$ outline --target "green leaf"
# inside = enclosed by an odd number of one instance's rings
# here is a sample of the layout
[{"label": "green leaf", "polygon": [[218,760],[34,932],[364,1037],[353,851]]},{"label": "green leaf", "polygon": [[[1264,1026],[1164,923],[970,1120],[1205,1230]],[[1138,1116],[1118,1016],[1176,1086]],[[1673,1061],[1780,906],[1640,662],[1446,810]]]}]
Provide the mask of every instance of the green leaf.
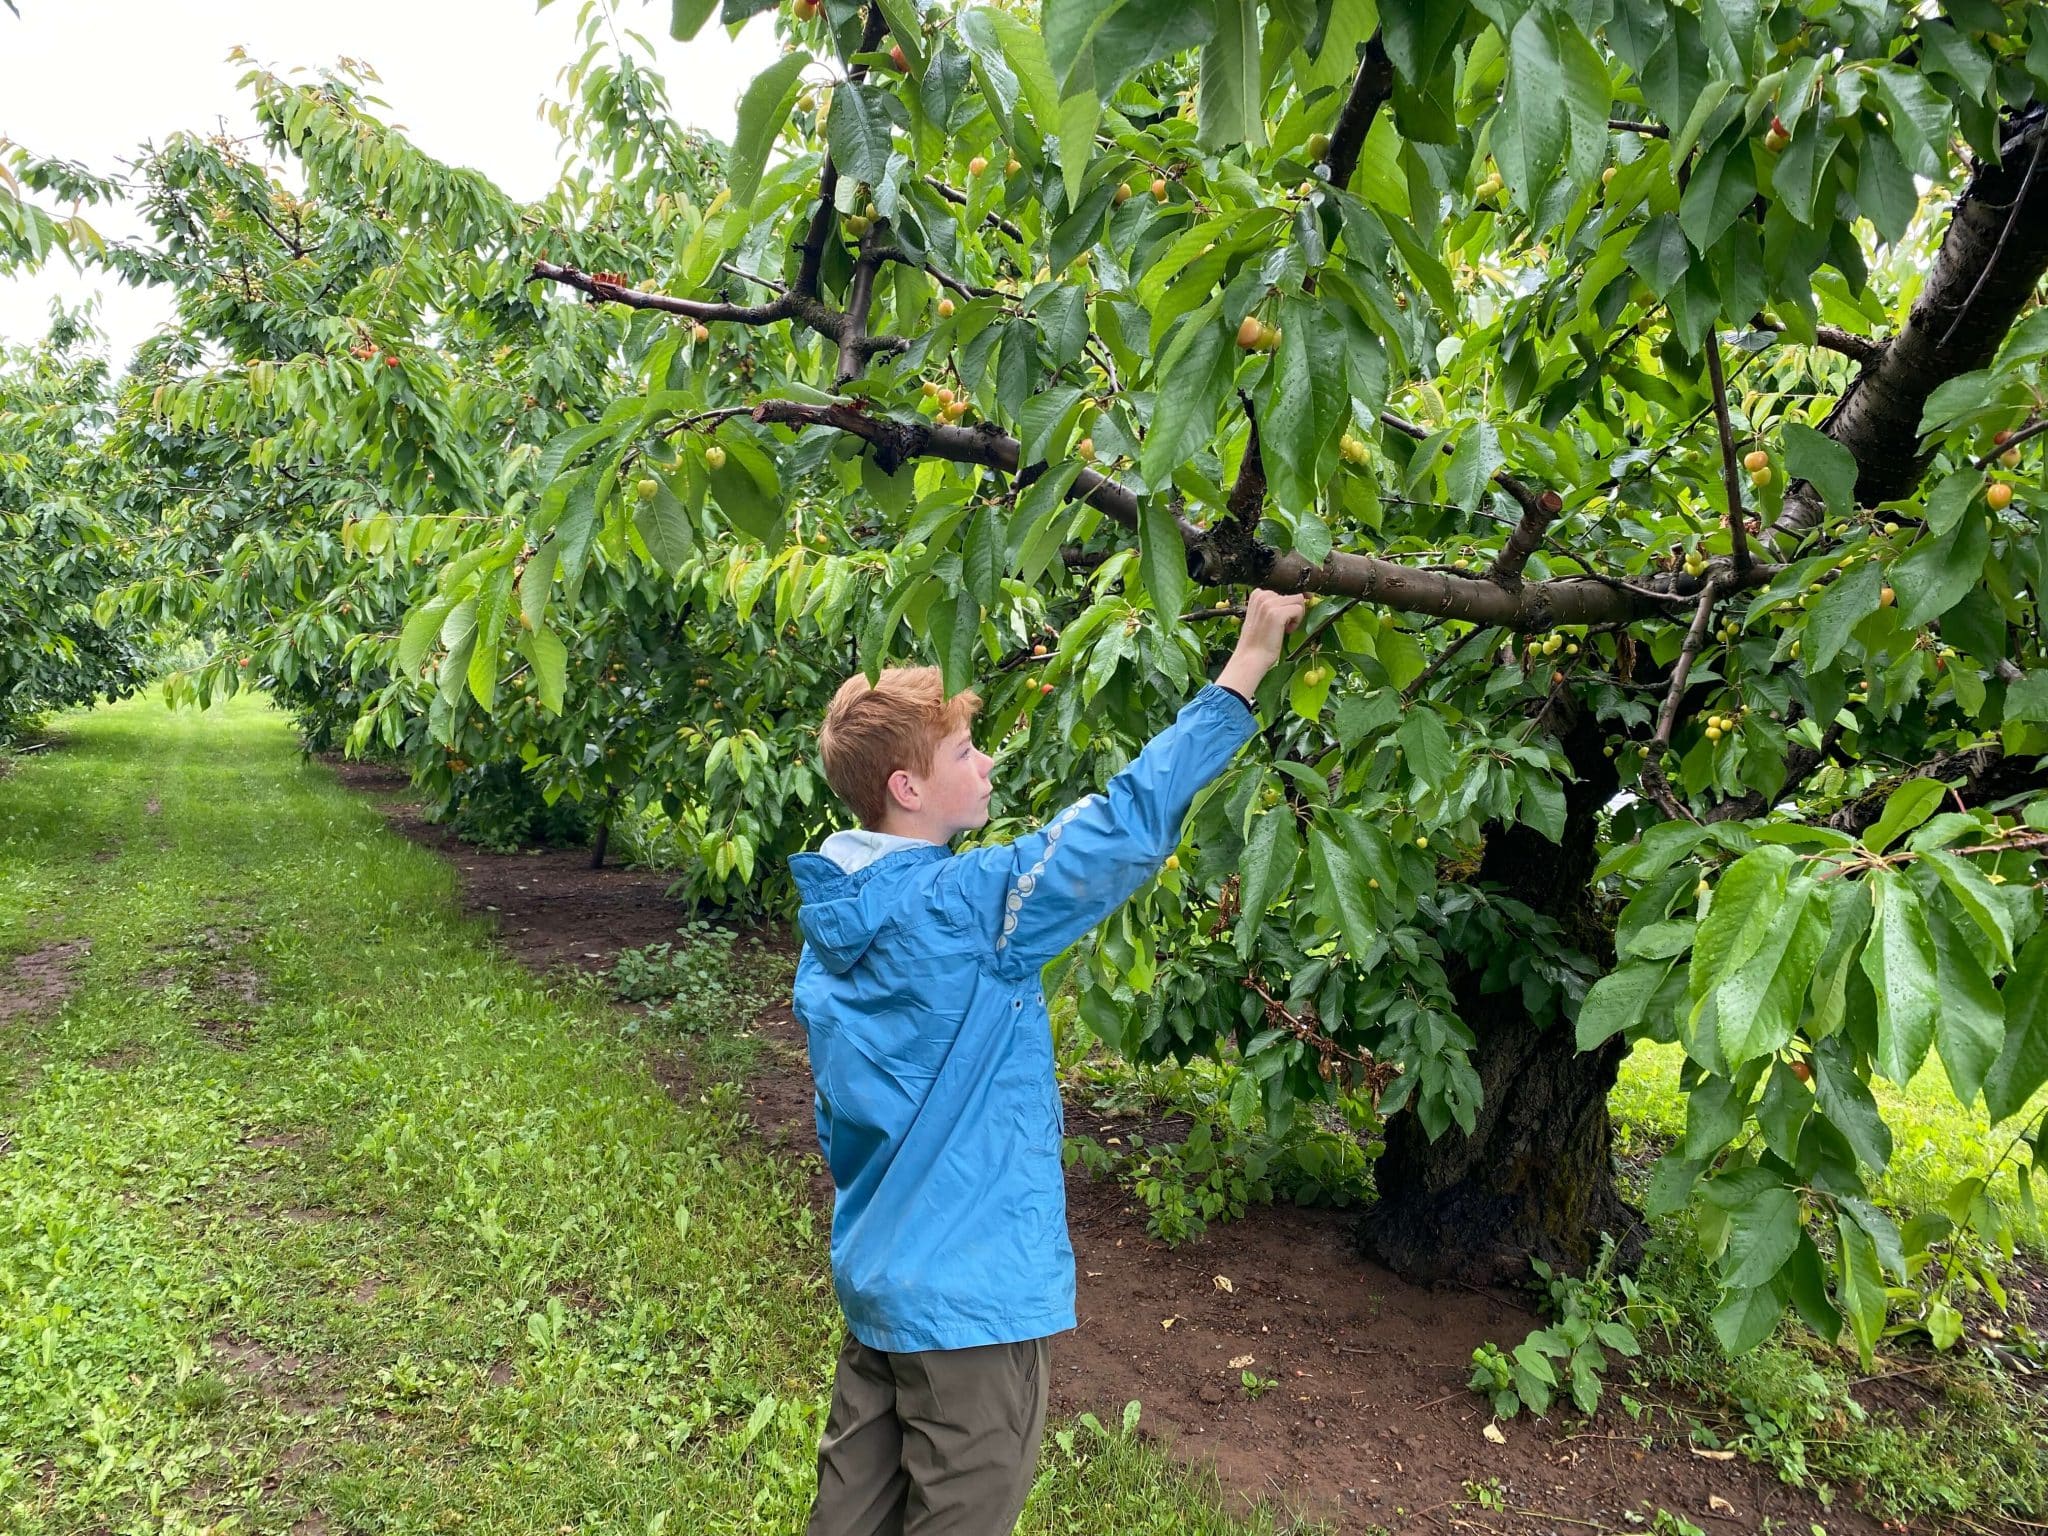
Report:
[{"label": "green leaf", "polygon": [[671,36],[680,42],[692,40],[717,7],[718,0],[672,0]]},{"label": "green leaf", "polygon": [[1983,487],[1983,478],[1971,471],[1961,471],[1946,477],[1926,498],[1925,519],[1929,530],[1937,535],[1947,535],[1975,503]]},{"label": "green leaf", "polygon": [[1825,1266],[1817,1247],[1808,1233],[1803,1230],[1787,1272],[1790,1278],[1792,1303],[1801,1317],[1823,1340],[1833,1343],[1840,1337],[1844,1319],[1828,1297]]},{"label": "green leaf", "polygon": [[1368,954],[1379,932],[1365,899],[1364,878],[1356,871],[1346,846],[1318,825],[1312,825],[1307,839],[1311,871],[1323,910],[1336,916],[1346,949],[1354,959]]},{"label": "green leaf", "polygon": [[2006,1035],[2000,1054],[1984,1079],[1986,1109],[1994,1125],[2021,1111],[2048,1078],[2048,928],[2037,932],[2022,948],[2004,984]]},{"label": "green leaf", "polygon": [[1525,211],[1533,209],[1563,167],[1571,134],[1567,91],[1556,24],[1544,10],[1525,11],[1510,33],[1508,79],[1501,107],[1493,118],[1495,158],[1515,205]]},{"label": "green leaf", "polygon": [[1918,627],[1948,611],[1980,582],[1990,547],[1989,520],[1981,514],[1964,517],[1947,535],[1922,541],[1915,549],[1892,567],[1892,580],[1896,590],[1900,624],[1908,628]]},{"label": "green leaf", "polygon": [[1103,108],[1102,98],[1092,89],[1086,89],[1062,99],[1058,108],[1057,128],[1060,144],[1090,146],[1089,153],[1060,155],[1060,162],[1065,189],[1070,207],[1080,202],[1092,159],[1092,149]]},{"label": "green leaf", "polygon": [[1058,122],[1060,97],[1039,31],[1019,18],[992,7],[971,7],[959,13],[959,24],[963,35],[971,41],[978,35],[985,40],[992,36],[1022,89],[1033,118],[1041,125]]},{"label": "green leaf", "polygon": [[2006,1028],[2002,998],[1971,947],[1938,902],[1925,907],[1937,957],[1937,977],[1943,1000],[1936,1016],[1936,1048],[1958,1100],[1966,1106],[1973,1104],[2003,1045]]},{"label": "green leaf", "polygon": [[[746,209],[751,204],[770,150],[780,132],[788,123],[792,106],[801,89],[801,73],[811,62],[811,55],[801,51],[780,57],[750,83],[740,102],[732,147],[727,158],[727,180],[733,206]],[[839,100],[835,99],[827,128],[837,129],[841,108]]]},{"label": "green leaf", "polygon": [[1686,1205],[1705,1165],[1704,1160],[1691,1160],[1681,1157],[1675,1149],[1661,1156],[1653,1170],[1645,1198],[1645,1214],[1653,1219],[1675,1213]]},{"label": "green leaf", "polygon": [[891,147],[891,123],[879,89],[849,82],[834,90],[827,122],[827,136],[833,160],[843,178],[856,183],[879,184],[887,171]]},{"label": "green leaf", "polygon": [[1726,975],[1733,973],[1757,951],[1784,901],[1786,884],[1796,856],[1781,845],[1764,845],[1745,855],[1729,868],[1714,889],[1712,905],[1699,927],[1690,967],[1691,993],[1697,999],[1704,999]]},{"label": "green leaf", "polygon": [[1859,471],[1854,455],[1845,447],[1823,433],[1798,422],[1787,422],[1782,429],[1787,471],[1792,477],[1809,481],[1821,492],[1829,516],[1845,519],[1854,510],[1854,491]]},{"label": "green leaf", "polygon": [[1644,224],[1626,252],[1628,264],[1661,300],[1684,279],[1692,260],[1692,252],[1674,214],[1665,213],[1654,217]]},{"label": "green leaf", "polygon": [[408,677],[416,676],[422,662],[456,605],[452,598],[442,597],[423,602],[409,614],[402,628],[396,660],[397,672]]},{"label": "green leaf", "polygon": [[1334,681],[1334,672],[1319,671],[1315,681],[1309,681],[1309,669],[1303,668],[1294,672],[1289,682],[1289,705],[1294,714],[1303,720],[1314,721],[1318,719]]},{"label": "green leaf", "polygon": [[1891,138],[1865,113],[1866,133],[1859,152],[1855,202],[1887,245],[1896,245],[1907,231],[1920,203],[1913,175]]},{"label": "green leaf", "polygon": [[1890,794],[1877,821],[1867,829],[1862,838],[1864,846],[1873,852],[1882,852],[1906,833],[1921,825],[1939,806],[1946,792],[1940,781],[1927,778],[1916,778],[1903,783]]},{"label": "green leaf", "polygon": [[1263,812],[1256,818],[1246,848],[1239,889],[1240,911],[1235,932],[1236,946],[1240,955],[1248,955],[1256,943],[1261,919],[1277,895],[1291,888],[1301,849],[1293,812],[1283,805]]},{"label": "green leaf", "polygon": [[1675,966],[1675,959],[1660,962],[1624,964],[1593,984],[1580,1005],[1576,1026],[1576,1041],[1579,1051],[1591,1051],[1615,1034],[1645,1023],[1646,1006]]},{"label": "green leaf", "polygon": [[1177,330],[1155,373],[1159,382],[1152,422],[1140,452],[1140,472],[1149,484],[1161,484],[1203,445],[1215,428],[1216,412],[1231,378],[1231,342],[1220,322],[1221,300],[1219,296],[1188,317]]},{"label": "green leaf", "polygon": [[1281,307],[1282,337],[1269,378],[1264,408],[1258,419],[1261,452],[1274,499],[1286,511],[1305,514],[1313,510],[1319,489],[1316,473],[1319,456],[1338,433],[1348,408],[1345,333],[1327,320],[1318,305],[1289,298]]},{"label": "green leaf", "polygon": [[1881,572],[1875,563],[1863,562],[1828,586],[1808,615],[1804,636],[1805,665],[1816,672],[1831,665],[1857,626],[1878,609],[1882,583]]},{"label": "green leaf", "polygon": [[1140,498],[1140,570],[1143,584],[1160,619],[1169,626],[1178,625],[1190,585],[1186,547],[1170,500],[1156,495]]},{"label": "green leaf", "polygon": [[536,691],[543,707],[558,716],[562,713],[566,684],[567,650],[565,644],[551,629],[539,629],[522,636],[521,649],[532,665]]},{"label": "green leaf", "polygon": [[783,513],[779,482],[774,465],[752,440],[721,437],[727,453],[726,464],[708,471],[712,496],[729,523],[736,529],[766,545],[773,545],[782,535]]},{"label": "green leaf", "polygon": [[1693,248],[1703,254],[1709,251],[1756,195],[1757,190],[1748,142],[1738,125],[1723,134],[1702,156],[1680,200],[1678,220]]},{"label": "green leaf", "polygon": [[1975,864],[1954,854],[1940,851],[1926,851],[1921,862],[1933,871],[1967,916],[1986,935],[1996,964],[2006,968],[2013,964],[2013,939],[2012,916],[1998,890]]},{"label": "green leaf", "polygon": [[1830,926],[1818,882],[1803,876],[1788,881],[1783,902],[1753,956],[1718,986],[1715,999],[1720,1043],[1730,1067],[1774,1053],[1791,1039],[1816,965],[1826,945]]},{"label": "green leaf", "polygon": [[1448,731],[1435,710],[1423,705],[1411,707],[1396,734],[1396,741],[1401,746],[1408,771],[1415,783],[1425,790],[1444,787],[1454,770],[1455,760]]},{"label": "green leaf", "polygon": [[674,573],[688,557],[694,544],[694,532],[687,511],[666,484],[659,482],[656,496],[641,504],[635,518],[635,525],[656,564],[665,572]]},{"label": "green leaf", "polygon": [[1871,1369],[1875,1346],[1882,1332],[1888,1302],[1874,1244],[1868,1234],[1844,1212],[1837,1217],[1837,1285],[1836,1298],[1856,1339],[1863,1369]]},{"label": "green leaf", "polygon": [[1712,1326],[1725,1352],[1731,1355],[1743,1353],[1761,1343],[1773,1331],[1784,1312],[1791,1295],[1790,1275],[1781,1273],[1767,1283],[1751,1288],[1728,1293],[1712,1314]]},{"label": "green leaf", "polygon": [[1575,192],[1586,189],[1601,172],[1609,152],[1608,120],[1613,99],[1613,82],[1600,54],[1565,12],[1551,14],[1557,42],[1557,56],[1562,69],[1563,95],[1569,126],[1568,168]]},{"label": "green leaf", "polygon": [[1877,1067],[1892,1081],[1902,1086],[1910,1082],[1932,1043],[1935,1017],[1941,1004],[1933,942],[1918,895],[1895,870],[1879,869],[1869,877],[1875,919],[1860,962],[1875,994],[1878,1032]]},{"label": "green leaf", "polygon": [[1241,145],[1256,149],[1265,143],[1260,84],[1259,11],[1257,0],[1210,0],[1214,22],[1214,34],[1201,52],[1197,103],[1198,143],[1206,149],[1225,150]]},{"label": "green leaf", "polygon": [[1818,1045],[1812,1058],[1817,1107],[1821,1115],[1843,1136],[1862,1163],[1880,1174],[1888,1167],[1893,1147],[1893,1137],[1866,1082],[1854,1070],[1848,1049],[1840,1040],[1827,1040]]},{"label": "green leaf", "polygon": [[1748,1289],[1763,1285],[1778,1273],[1796,1248],[1801,1228],[1798,1192],[1789,1187],[1768,1188],[1732,1212],[1728,1247],[1723,1256],[1723,1283],[1731,1289]]},{"label": "green leaf", "polygon": [[1484,419],[1474,423],[1461,434],[1445,471],[1447,496],[1450,502],[1468,510],[1480,507],[1492,476],[1504,461],[1498,430]]},{"label": "green leaf", "polygon": [[921,22],[919,0],[875,0],[886,20],[890,42],[902,48],[909,73],[919,78],[926,72],[927,58]]},{"label": "green leaf", "polygon": [[2023,722],[2048,723],[2048,669],[2037,669],[2008,684],[2005,697],[2003,724]]},{"label": "green leaf", "polygon": [[1213,17],[1181,0],[1050,0],[1040,15],[1048,62],[1062,91],[1071,90],[1084,74],[1095,94],[1107,100],[1136,71],[1173,54],[1203,44],[1213,32]]}]

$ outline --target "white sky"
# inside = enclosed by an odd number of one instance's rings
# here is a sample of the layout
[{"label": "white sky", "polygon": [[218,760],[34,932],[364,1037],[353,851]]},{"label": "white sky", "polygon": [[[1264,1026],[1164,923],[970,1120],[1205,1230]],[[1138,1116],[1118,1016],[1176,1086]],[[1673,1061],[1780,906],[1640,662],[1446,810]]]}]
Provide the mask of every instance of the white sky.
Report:
[{"label": "white sky", "polygon": [[[182,130],[254,133],[254,118],[234,83],[245,68],[225,61],[238,43],[259,63],[282,70],[328,66],[344,55],[374,66],[390,115],[426,153],[482,171],[517,198],[537,197],[552,183],[556,161],[555,133],[536,116],[542,99],[560,96],[557,73],[575,58],[578,0],[559,0],[537,15],[530,0],[353,0],[339,5],[290,0],[18,0],[19,20],[0,8],[0,139],[111,173],[143,143]],[[682,121],[730,139],[739,92],[777,53],[769,17],[758,18],[734,41],[714,21],[687,45],[669,39],[667,0],[614,0],[619,24],[654,42],[673,110]],[[37,274],[0,279],[0,342],[27,342],[45,332],[51,302],[103,294],[99,317],[116,368],[170,314],[168,296],[159,290],[130,289],[97,272],[75,273],[60,256]],[[103,206],[85,216],[105,236],[139,232],[126,210]]]}]

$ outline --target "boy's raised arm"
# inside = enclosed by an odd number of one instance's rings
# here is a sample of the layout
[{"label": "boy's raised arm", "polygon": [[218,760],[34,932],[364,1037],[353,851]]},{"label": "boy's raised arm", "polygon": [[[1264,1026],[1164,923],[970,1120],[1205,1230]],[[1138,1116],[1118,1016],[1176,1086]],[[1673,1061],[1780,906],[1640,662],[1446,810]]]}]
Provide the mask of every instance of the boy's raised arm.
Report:
[{"label": "boy's raised arm", "polygon": [[1257,727],[1248,702],[1280,653],[1285,635],[1301,621],[1305,599],[1256,589],[1250,597],[1238,646],[1213,685],[1205,688],[1106,787],[1063,811],[1040,830],[1003,847],[981,850],[967,858],[1001,873],[999,907],[987,914],[998,958],[1008,970],[1042,965],[1112,913],[1156,872],[1179,841],[1181,826],[1194,797],[1220,774]]}]

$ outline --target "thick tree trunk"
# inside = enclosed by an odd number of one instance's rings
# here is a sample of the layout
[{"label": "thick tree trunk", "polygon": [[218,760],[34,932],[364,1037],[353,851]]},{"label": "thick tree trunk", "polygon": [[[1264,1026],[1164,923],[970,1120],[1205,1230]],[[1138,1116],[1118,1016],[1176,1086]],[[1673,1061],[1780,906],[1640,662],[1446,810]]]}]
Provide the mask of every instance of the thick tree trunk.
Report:
[{"label": "thick tree trunk", "polygon": [[[1532,1020],[1517,991],[1484,993],[1474,970],[1452,971],[1461,1013],[1477,1039],[1472,1057],[1484,1094],[1470,1137],[1452,1129],[1432,1143],[1413,1114],[1394,1117],[1376,1173],[1380,1198],[1364,1218],[1362,1238],[1366,1251],[1400,1274],[1419,1281],[1489,1284],[1526,1278],[1529,1256],[1580,1268],[1597,1254],[1602,1232],[1613,1234],[1629,1263],[1641,1252],[1641,1221],[1615,1186],[1607,1098],[1625,1050],[1618,1039],[1592,1053],[1578,1054],[1571,1028],[1560,1020]],[[1498,887],[1564,926],[1566,940],[1606,965],[1612,962],[1611,936],[1592,899],[1596,816],[1618,787],[1613,765],[1602,753],[1602,731],[1589,714],[1562,698],[1554,707],[1575,717],[1555,722],[1578,777],[1566,786],[1567,818],[1563,845],[1554,845],[1521,825],[1490,827],[1478,882]]]}]

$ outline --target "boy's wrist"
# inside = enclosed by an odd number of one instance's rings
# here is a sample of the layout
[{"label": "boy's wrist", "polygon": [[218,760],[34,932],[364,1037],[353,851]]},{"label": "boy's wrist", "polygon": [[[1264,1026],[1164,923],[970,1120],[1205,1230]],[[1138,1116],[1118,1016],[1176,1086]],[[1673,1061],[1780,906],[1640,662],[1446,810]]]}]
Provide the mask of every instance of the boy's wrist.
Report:
[{"label": "boy's wrist", "polygon": [[1277,659],[1239,648],[1232,655],[1218,676],[1217,683],[1248,700],[1255,694],[1264,677]]}]

